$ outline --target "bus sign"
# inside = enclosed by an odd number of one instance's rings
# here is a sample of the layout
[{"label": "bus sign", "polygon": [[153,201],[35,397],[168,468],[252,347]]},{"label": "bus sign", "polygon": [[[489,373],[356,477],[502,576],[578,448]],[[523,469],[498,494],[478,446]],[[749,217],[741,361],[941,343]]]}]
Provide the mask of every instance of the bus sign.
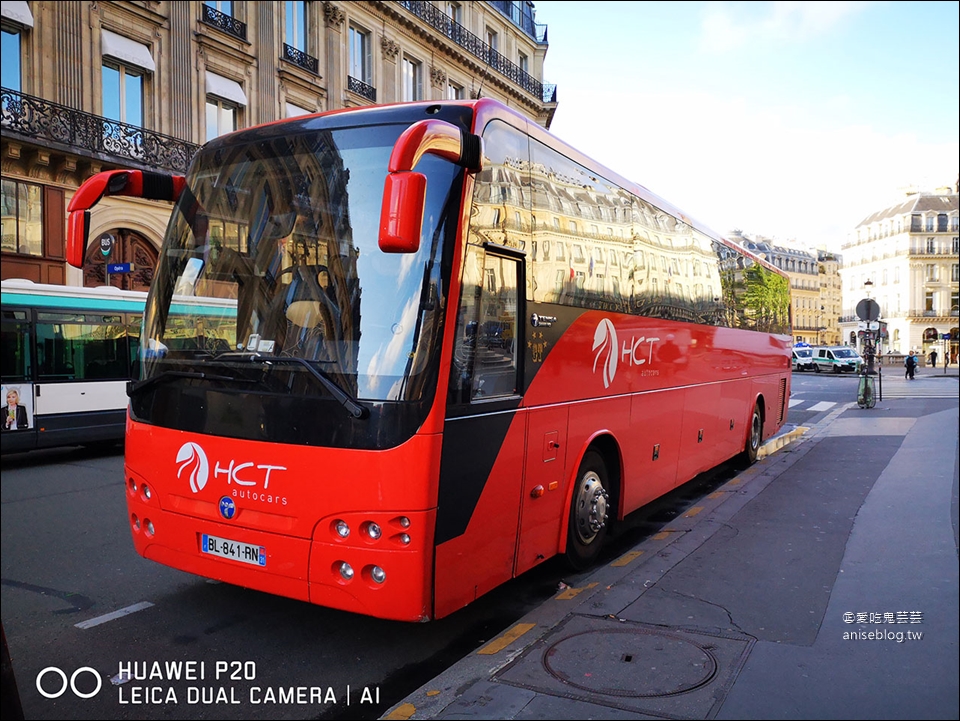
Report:
[{"label": "bus sign", "polygon": [[129,273],[134,270],[134,264],[130,263],[116,263],[107,265],[107,271],[112,274],[120,274]]}]

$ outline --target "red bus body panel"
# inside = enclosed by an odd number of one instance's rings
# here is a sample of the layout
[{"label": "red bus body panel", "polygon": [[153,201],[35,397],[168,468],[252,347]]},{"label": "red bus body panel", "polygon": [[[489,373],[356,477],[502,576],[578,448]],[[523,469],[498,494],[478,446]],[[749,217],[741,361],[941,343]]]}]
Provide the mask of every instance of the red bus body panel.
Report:
[{"label": "red bus body panel", "polygon": [[[209,578],[345,610],[413,621],[431,617],[433,513],[430,500],[436,496],[437,462],[439,437],[423,434],[390,451],[343,451],[232,440],[173,431],[129,421],[126,440],[127,499],[135,548],[144,557]],[[200,553],[201,533],[266,548],[265,568]],[[362,524],[371,521],[378,523],[383,533],[376,542],[363,534]],[[227,521],[219,510],[223,498],[233,499],[236,515]],[[377,564],[387,573],[384,583],[375,583],[365,571]],[[356,570],[354,578],[345,582],[337,569],[344,560]],[[338,520],[346,521],[352,531],[347,539],[340,538],[333,527]],[[405,544],[400,537],[405,532],[411,540]],[[143,485],[151,489],[148,498]]]}]

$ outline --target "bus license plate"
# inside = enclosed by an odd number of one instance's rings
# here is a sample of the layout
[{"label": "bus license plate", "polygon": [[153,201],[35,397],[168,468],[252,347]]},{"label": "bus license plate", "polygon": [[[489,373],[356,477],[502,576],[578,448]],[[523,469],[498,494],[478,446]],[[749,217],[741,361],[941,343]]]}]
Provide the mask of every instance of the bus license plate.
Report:
[{"label": "bus license plate", "polygon": [[266,566],[266,556],[265,547],[221,538],[206,534],[202,534],[202,540],[201,551],[206,554],[259,566]]}]

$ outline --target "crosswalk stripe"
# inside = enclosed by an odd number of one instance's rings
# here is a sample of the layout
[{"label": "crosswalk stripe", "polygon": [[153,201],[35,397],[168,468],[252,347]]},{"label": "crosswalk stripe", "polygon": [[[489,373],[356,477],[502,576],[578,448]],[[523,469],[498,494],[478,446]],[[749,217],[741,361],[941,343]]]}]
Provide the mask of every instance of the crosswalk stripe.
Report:
[{"label": "crosswalk stripe", "polygon": [[818,412],[827,410],[831,408],[837,404],[833,402],[822,401],[809,408],[808,410]]}]

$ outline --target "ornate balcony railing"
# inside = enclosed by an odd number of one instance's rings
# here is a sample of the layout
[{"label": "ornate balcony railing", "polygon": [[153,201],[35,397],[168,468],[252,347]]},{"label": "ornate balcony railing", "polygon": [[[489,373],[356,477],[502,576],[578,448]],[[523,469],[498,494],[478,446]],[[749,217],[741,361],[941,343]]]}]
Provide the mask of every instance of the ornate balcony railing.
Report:
[{"label": "ornate balcony railing", "polygon": [[283,59],[293,63],[315,74],[318,74],[318,59],[284,42],[283,47]]},{"label": "ornate balcony railing", "polygon": [[77,110],[32,96],[3,88],[0,92],[0,125],[5,133],[15,133],[30,140],[51,142],[61,144],[66,152],[96,154],[103,160],[120,164],[131,163],[150,168],[159,168],[184,173],[198,149],[198,145],[139,127],[126,124]]},{"label": "ornate balcony railing", "polygon": [[398,0],[398,4],[429,26],[439,32],[469,53],[534,96],[548,102],[556,102],[556,86],[551,93],[546,95],[543,84],[458,23],[454,21],[433,3],[422,0]]},{"label": "ornate balcony railing", "polygon": [[242,40],[246,40],[247,31],[246,24],[229,15],[223,13],[204,3],[202,6],[202,21]]},{"label": "ornate balcony railing", "polygon": [[348,76],[347,81],[347,89],[352,92],[358,94],[374,103],[376,102],[376,89],[373,87],[351,76]]}]

